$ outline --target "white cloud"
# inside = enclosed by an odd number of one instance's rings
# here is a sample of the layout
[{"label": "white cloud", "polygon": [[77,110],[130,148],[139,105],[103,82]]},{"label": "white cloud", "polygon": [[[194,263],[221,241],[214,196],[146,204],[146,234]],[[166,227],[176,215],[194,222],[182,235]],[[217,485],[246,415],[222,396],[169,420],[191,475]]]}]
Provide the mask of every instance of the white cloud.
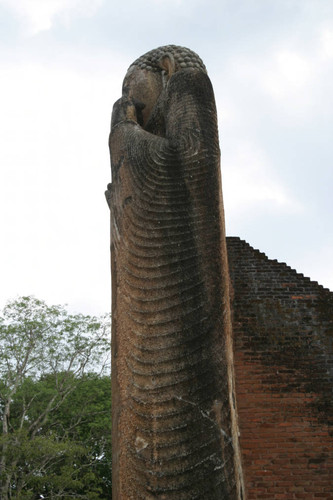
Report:
[{"label": "white cloud", "polygon": [[261,55],[255,54],[245,60],[243,57],[235,58],[230,65],[229,69],[235,82],[247,91],[251,90],[258,100],[259,96],[273,107],[274,116],[280,120],[284,121],[286,126],[303,125],[310,122],[315,114],[326,113],[329,104],[333,98],[332,87],[329,83],[333,73],[333,30],[326,27],[318,31],[311,44],[311,50],[306,50],[304,46],[297,46],[291,42],[285,42],[279,47],[273,47]]},{"label": "white cloud", "polygon": [[269,206],[280,211],[291,213],[296,213],[302,211],[301,205],[276,178],[271,168],[269,159],[264,152],[252,142],[239,140],[224,152],[222,166],[223,178],[224,196],[225,204],[229,213],[235,214],[245,213],[248,209],[264,202],[265,206]]},{"label": "white cloud", "polygon": [[321,34],[321,51],[323,59],[325,60],[333,58],[333,29],[325,28],[324,28]]},{"label": "white cloud", "polygon": [[51,29],[53,23],[56,17],[60,16],[65,23],[68,23],[72,15],[92,16],[102,4],[104,0],[0,0],[0,2],[13,11],[21,20],[28,35],[32,36],[42,31]]},{"label": "white cloud", "polygon": [[245,61],[241,59],[233,62],[231,70],[233,71],[235,79],[246,83],[253,93],[257,93],[265,100],[269,99],[275,108],[274,112],[275,116],[282,116],[293,122],[306,119],[309,114],[314,103],[314,94],[312,86],[318,76],[316,65],[311,59],[298,52],[287,49],[273,50],[263,58],[256,55],[254,59]]},{"label": "white cloud", "polygon": [[173,4],[177,6],[179,6],[184,3],[183,0],[151,0],[149,1],[153,4],[162,5],[164,4],[168,6],[168,5]]},{"label": "white cloud", "polygon": [[310,82],[313,75],[313,65],[311,61],[297,52],[287,50],[283,50],[273,55],[271,63],[262,76],[262,82],[265,89],[275,98],[282,99],[291,94],[295,95],[298,93]]},{"label": "white cloud", "polygon": [[332,260],[333,250],[333,244],[332,240],[321,244],[314,249],[303,249],[303,253],[297,254],[297,260],[295,257],[295,266],[297,266],[305,276],[307,276],[316,281],[323,286],[333,290],[333,268],[330,264]]},{"label": "white cloud", "polygon": [[[0,218],[3,241],[7,242],[1,248],[0,273],[6,286],[1,288],[0,305],[9,298],[18,294],[33,294],[54,303],[73,303],[80,310],[80,303],[87,312],[98,313],[109,310],[110,304],[109,241],[109,218],[104,191],[111,177],[107,142],[112,105],[120,93],[121,75],[95,71],[81,74],[68,69],[31,64],[25,64],[19,67],[8,66],[0,70],[0,77],[3,91],[0,95],[0,106],[5,120],[0,120],[0,134],[2,141],[0,152],[1,177]],[[104,68],[109,67],[104,60]]]}]

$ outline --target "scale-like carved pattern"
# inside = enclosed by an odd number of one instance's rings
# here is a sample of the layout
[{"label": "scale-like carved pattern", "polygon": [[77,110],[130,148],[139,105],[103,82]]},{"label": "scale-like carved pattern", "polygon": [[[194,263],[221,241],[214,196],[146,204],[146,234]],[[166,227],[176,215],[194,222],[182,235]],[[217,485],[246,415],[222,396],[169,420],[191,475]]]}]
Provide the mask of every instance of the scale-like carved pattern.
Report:
[{"label": "scale-like carved pattern", "polygon": [[113,303],[113,391],[117,392],[113,405],[115,431],[119,453],[114,465],[118,470],[117,499],[237,499],[237,489],[230,400],[231,385],[226,336],[230,335],[226,261],[222,259],[224,234],[219,172],[219,152],[214,98],[208,77],[200,71],[188,72],[173,75],[169,85],[168,96],[169,114],[166,118],[166,138],[149,134],[133,122],[121,122],[111,133],[111,145],[113,172],[112,203]]},{"label": "scale-like carved pattern", "polygon": [[130,67],[136,66],[142,69],[146,69],[150,71],[160,71],[159,63],[162,57],[171,54],[180,68],[197,68],[206,73],[206,69],[200,57],[188,48],[172,45],[167,45],[150,51],[134,61]]}]

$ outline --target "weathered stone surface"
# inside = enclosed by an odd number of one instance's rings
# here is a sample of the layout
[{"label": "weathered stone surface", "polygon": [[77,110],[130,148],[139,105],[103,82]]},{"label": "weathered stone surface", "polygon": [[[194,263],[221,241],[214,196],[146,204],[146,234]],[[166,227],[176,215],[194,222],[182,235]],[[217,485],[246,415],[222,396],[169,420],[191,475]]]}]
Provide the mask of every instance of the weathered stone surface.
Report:
[{"label": "weathered stone surface", "polygon": [[242,485],[235,406],[227,260],[221,187],[216,111],[212,87],[201,60],[189,50],[169,45],[147,54],[132,64],[125,78],[122,97],[114,106],[110,139],[112,183],[107,194],[111,211],[112,303],[113,499],[241,499]]},{"label": "weathered stone surface", "polygon": [[233,323],[235,354],[236,390],[246,491],[248,500],[315,499],[332,499],[333,471],[333,401],[332,397],[333,377],[333,293],[293,270],[285,264],[270,259],[238,238],[229,236],[227,243],[233,298]]}]

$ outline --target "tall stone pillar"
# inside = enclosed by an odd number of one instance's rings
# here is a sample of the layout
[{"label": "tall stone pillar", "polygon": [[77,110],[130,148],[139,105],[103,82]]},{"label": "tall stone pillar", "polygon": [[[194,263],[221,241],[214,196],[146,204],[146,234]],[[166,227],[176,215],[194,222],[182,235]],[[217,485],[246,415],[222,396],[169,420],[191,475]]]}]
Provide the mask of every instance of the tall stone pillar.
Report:
[{"label": "tall stone pillar", "polygon": [[201,59],[189,49],[170,45],[149,52],[131,64],[124,81],[122,97],[114,105],[110,138],[112,181],[107,192],[111,213],[112,305],[112,330],[113,500],[164,499],[234,500],[243,498],[235,402],[228,270],[220,173],[220,159],[215,102],[212,87]]}]

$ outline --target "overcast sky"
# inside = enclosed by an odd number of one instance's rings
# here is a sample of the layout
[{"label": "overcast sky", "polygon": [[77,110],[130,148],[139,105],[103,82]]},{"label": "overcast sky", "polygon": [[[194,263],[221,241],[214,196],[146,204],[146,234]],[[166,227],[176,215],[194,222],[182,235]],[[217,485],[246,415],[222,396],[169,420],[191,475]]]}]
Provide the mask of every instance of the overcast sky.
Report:
[{"label": "overcast sky", "polygon": [[68,303],[72,310],[93,314],[110,311],[109,215],[103,192],[111,177],[107,144],[112,103],[120,97],[123,78],[130,63],[148,50],[167,44],[187,46],[199,54],[205,63],[215,90],[221,143],[223,188],[228,236],[239,236],[255,247],[333,290],[332,168],[333,156],[333,0],[122,0],[0,0],[0,152],[1,180],[0,213],[2,242],[0,260],[0,308],[9,299],[22,294],[32,294],[51,303]]}]

